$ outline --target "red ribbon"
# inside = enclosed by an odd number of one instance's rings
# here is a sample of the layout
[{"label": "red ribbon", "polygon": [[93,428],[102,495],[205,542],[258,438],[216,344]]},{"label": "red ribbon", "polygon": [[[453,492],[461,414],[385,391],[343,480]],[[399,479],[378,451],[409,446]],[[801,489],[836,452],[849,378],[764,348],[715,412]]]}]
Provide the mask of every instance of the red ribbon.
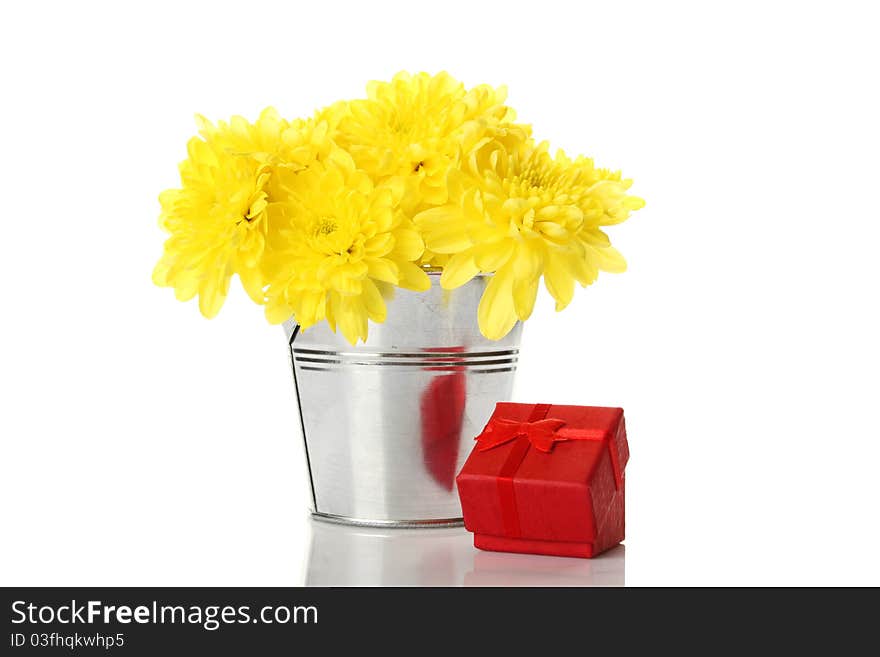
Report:
[{"label": "red ribbon", "polygon": [[514,477],[531,446],[547,454],[551,453],[556,442],[572,440],[603,440],[606,432],[600,430],[563,428],[566,422],[560,419],[550,418],[545,419],[551,405],[547,404],[537,404],[533,409],[528,419],[523,422],[493,417],[481,435],[477,437],[479,451],[485,451],[513,441],[515,442],[500,470],[497,481],[502,519],[506,535],[515,538],[521,536],[521,530],[515,492]]},{"label": "red ribbon", "polygon": [[[566,422],[560,419],[550,418],[535,421],[531,420],[523,422],[514,421],[501,418],[492,418],[483,433],[477,438],[480,451],[485,451],[519,438],[526,438],[530,445],[543,452],[549,453],[553,450],[555,443],[572,440],[602,440],[605,435],[604,431],[592,429],[564,429]],[[549,410],[549,405],[537,405],[536,410],[542,409],[545,415]]]}]

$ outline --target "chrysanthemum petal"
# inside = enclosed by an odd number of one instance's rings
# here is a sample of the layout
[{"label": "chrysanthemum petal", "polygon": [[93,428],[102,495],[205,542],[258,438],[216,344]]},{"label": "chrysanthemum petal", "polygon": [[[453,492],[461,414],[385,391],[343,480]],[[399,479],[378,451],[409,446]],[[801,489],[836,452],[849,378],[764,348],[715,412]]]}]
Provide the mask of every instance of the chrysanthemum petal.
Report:
[{"label": "chrysanthemum petal", "polygon": [[513,295],[515,311],[519,320],[524,321],[530,317],[534,306],[539,285],[540,278],[535,278],[531,279],[523,279],[515,280],[513,286]]},{"label": "chrysanthemum petal", "polygon": [[365,258],[368,268],[368,275],[373,279],[397,285],[399,280],[399,266],[390,260],[383,258]]},{"label": "chrysanthemum petal", "polygon": [[361,262],[350,262],[343,265],[336,266],[328,269],[325,275],[320,277],[321,283],[327,287],[347,296],[358,295],[362,293],[364,277],[368,270],[367,264]]},{"label": "chrysanthemum petal", "polygon": [[603,231],[598,228],[589,228],[580,231],[579,235],[583,241],[595,247],[610,247],[611,243],[607,235]]},{"label": "chrysanthemum petal", "polygon": [[391,233],[381,232],[366,240],[364,244],[365,252],[372,257],[381,257],[386,255],[395,248],[395,241],[394,237]]},{"label": "chrysanthemum petal", "polygon": [[571,272],[567,269],[563,258],[550,256],[545,262],[544,275],[544,281],[547,289],[556,302],[555,307],[557,311],[563,310],[571,301],[573,297],[575,279]]},{"label": "chrysanthemum petal", "polygon": [[423,269],[414,263],[408,262],[399,262],[398,264],[400,277],[399,282],[400,287],[416,291],[425,291],[431,288],[431,282],[429,277]]},{"label": "chrysanthemum petal", "polygon": [[364,306],[364,302],[362,298],[353,296],[351,297],[342,297],[336,309],[337,324],[338,328],[349,343],[353,345],[360,339],[366,340],[368,333],[367,312]]},{"label": "chrysanthemum petal", "polygon": [[211,276],[202,281],[199,287],[199,308],[203,316],[210,319],[216,316],[225,301],[228,284],[228,279],[221,268],[219,274],[215,273]]},{"label": "chrysanthemum petal", "polygon": [[263,287],[264,283],[262,276],[258,268],[254,267],[252,268],[243,268],[239,269],[238,274],[243,287],[250,298],[257,304],[263,304],[265,300]]},{"label": "chrysanthemum petal", "polygon": [[544,251],[543,246],[539,240],[528,239],[520,241],[517,245],[515,255],[510,259],[517,279],[526,279],[530,280],[539,277],[543,269],[544,259]]},{"label": "chrysanthemum petal", "polygon": [[422,233],[425,239],[425,245],[429,250],[439,253],[455,253],[463,250],[471,245],[466,230],[463,214],[461,208],[449,204],[424,211],[416,215],[413,220]]},{"label": "chrysanthemum petal", "polygon": [[517,321],[514,305],[512,287],[514,278],[512,267],[505,267],[492,276],[481,298],[478,310],[478,322],[482,334],[489,339],[494,340],[500,339],[509,333]]},{"label": "chrysanthemum petal", "polygon": [[169,282],[165,285],[173,285],[174,291],[175,299],[182,302],[191,301],[199,292],[199,287],[200,281],[194,273],[188,272],[175,277],[173,283]]},{"label": "chrysanthemum petal", "polygon": [[386,320],[387,311],[385,303],[379,290],[375,284],[370,280],[366,279],[363,284],[363,292],[362,297],[365,309],[370,320],[380,323]]},{"label": "chrysanthemum petal", "polygon": [[165,257],[163,257],[154,268],[152,275],[152,280],[155,285],[162,287],[169,285],[168,276],[169,265]]},{"label": "chrysanthemum petal", "polygon": [[598,268],[604,271],[612,273],[621,273],[626,271],[627,265],[625,260],[621,254],[612,246],[595,249]]},{"label": "chrysanthemum petal", "polygon": [[325,311],[327,294],[322,290],[318,289],[302,291],[300,294],[295,295],[294,300],[295,304],[293,308],[294,316],[298,323],[304,326],[311,326],[321,321],[325,318]]},{"label": "chrysanthemum petal", "polygon": [[288,320],[293,314],[293,309],[280,298],[275,298],[267,303],[265,307],[265,316],[268,322],[272,324],[280,324]]},{"label": "chrysanthemum petal", "polygon": [[393,232],[394,240],[393,257],[409,261],[414,261],[421,257],[425,247],[422,239],[417,231],[409,228],[399,228]]},{"label": "chrysanthemum petal", "polygon": [[472,251],[468,250],[451,256],[444,266],[440,279],[441,286],[445,289],[454,289],[464,284],[480,273],[480,269],[474,261]]},{"label": "chrysanthemum petal", "polygon": [[421,212],[416,215],[413,220],[417,226],[424,230],[430,230],[442,227],[460,220],[461,216],[461,209],[455,205],[443,205],[443,206],[431,208]]},{"label": "chrysanthemum petal", "polygon": [[493,272],[502,267],[510,259],[514,252],[516,245],[515,241],[511,239],[504,239],[477,245],[470,250],[477,267],[484,272]]},{"label": "chrysanthemum petal", "polygon": [[569,269],[577,282],[582,286],[585,287],[593,283],[597,278],[599,271],[595,252],[592,248],[587,247],[584,252],[583,256],[567,255],[565,259]]},{"label": "chrysanthemum petal", "polygon": [[453,254],[461,251],[471,246],[472,244],[466,233],[454,226],[446,229],[436,231],[427,236],[426,241],[426,247],[432,251],[445,254]]}]

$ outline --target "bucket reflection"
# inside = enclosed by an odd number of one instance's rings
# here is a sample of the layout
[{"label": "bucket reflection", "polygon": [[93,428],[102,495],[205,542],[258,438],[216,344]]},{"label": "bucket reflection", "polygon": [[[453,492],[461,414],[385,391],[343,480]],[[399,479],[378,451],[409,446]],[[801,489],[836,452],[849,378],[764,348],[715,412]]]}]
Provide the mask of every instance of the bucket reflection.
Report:
[{"label": "bucket reflection", "polygon": [[305,586],[623,586],[625,582],[625,546],[619,546],[592,560],[480,551],[474,548],[471,535],[462,528],[426,529],[382,529],[346,526],[312,519],[310,523],[311,538],[305,571]]},{"label": "bucket reflection", "polygon": [[460,584],[471,565],[471,536],[462,528],[410,529],[380,529],[336,524],[312,519],[310,523],[311,539],[305,578],[305,586],[446,586]]}]

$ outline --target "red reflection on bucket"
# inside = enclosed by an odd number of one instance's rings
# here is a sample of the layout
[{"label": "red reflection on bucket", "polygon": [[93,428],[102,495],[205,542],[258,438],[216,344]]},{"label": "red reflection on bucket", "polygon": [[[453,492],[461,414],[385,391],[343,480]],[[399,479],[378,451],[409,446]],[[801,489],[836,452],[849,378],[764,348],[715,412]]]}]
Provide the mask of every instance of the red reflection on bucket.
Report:
[{"label": "red reflection on bucket", "polygon": [[[421,433],[422,449],[425,467],[433,479],[447,490],[453,490],[458,462],[459,450],[466,396],[466,378],[462,368],[454,364],[456,359],[450,358],[450,365],[427,368],[438,373],[421,395]],[[464,352],[464,347],[436,349],[445,352]]]}]

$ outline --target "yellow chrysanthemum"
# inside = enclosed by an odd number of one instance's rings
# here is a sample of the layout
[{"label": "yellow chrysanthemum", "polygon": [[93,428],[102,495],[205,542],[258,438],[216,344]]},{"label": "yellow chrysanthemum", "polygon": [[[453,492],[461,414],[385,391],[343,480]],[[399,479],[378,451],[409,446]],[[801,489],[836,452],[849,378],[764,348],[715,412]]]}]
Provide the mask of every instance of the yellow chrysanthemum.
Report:
[{"label": "yellow chrysanthemum", "polygon": [[174,287],[177,299],[188,300],[198,294],[201,313],[207,317],[216,316],[225,300],[232,274],[237,274],[249,296],[258,304],[264,301],[261,261],[269,232],[267,208],[277,193],[274,183],[278,169],[302,170],[332,147],[326,123],[314,120],[289,122],[280,118],[274,109],[268,107],[253,124],[240,117],[214,125],[202,116],[197,117],[201,138],[195,137],[188,143],[188,158],[180,166],[182,188],[164,191],[160,196],[161,212],[160,225],[171,234],[164,247],[164,253],[153,274],[156,285]]},{"label": "yellow chrysanthemum", "polygon": [[518,320],[526,320],[532,312],[541,276],[559,311],[568,305],[573,295],[575,281],[586,287],[596,279],[598,271],[623,272],[626,263],[600,227],[623,222],[631,211],[643,207],[643,200],[625,193],[632,181],[621,179],[620,174],[595,168],[592,160],[581,156],[572,161],[560,150],[555,159],[549,155],[546,142],[536,147],[528,144],[512,149],[493,141],[472,153],[462,170],[450,174],[449,203],[420,213],[414,221],[422,231],[428,250],[449,255],[440,282],[447,289],[457,288],[481,272],[493,274],[481,300],[478,316],[481,332],[491,340],[505,336]]},{"label": "yellow chrysanthemum", "polygon": [[389,82],[372,82],[367,86],[368,98],[337,104],[328,108],[337,124],[333,134],[335,142],[350,152],[358,166],[379,182],[393,186],[407,213],[413,213],[422,207],[447,203],[447,173],[489,138],[523,140],[529,135],[530,127],[513,124],[515,117],[513,110],[504,105],[506,89],[481,85],[469,90],[445,72],[434,76],[424,73],[412,75],[401,71]]},{"label": "yellow chrysanthemum", "polygon": [[218,313],[226,297],[231,276],[237,273],[249,295],[257,302],[262,302],[262,278],[259,271],[259,262],[263,251],[267,229],[267,195],[265,189],[269,176],[265,165],[249,157],[233,155],[198,138],[193,138],[188,145],[189,157],[180,166],[182,189],[167,190],[160,195],[161,210],[160,225],[171,234],[164,246],[164,253],[153,273],[153,280],[157,285],[174,287],[177,298],[186,301],[198,294],[200,310],[205,317],[213,317]]},{"label": "yellow chrysanthemum", "polygon": [[376,186],[365,172],[358,170],[349,154],[338,148],[328,157],[305,170],[283,177],[288,198],[272,206],[279,232],[266,261],[266,272],[268,279],[266,315],[270,322],[279,323],[293,316],[304,329],[326,319],[334,332],[338,328],[351,344],[368,336],[368,319],[378,322],[385,321],[386,309],[382,293],[390,284],[416,290],[427,290],[431,283],[423,270],[415,264],[424,249],[423,241],[408,219],[398,211],[392,192],[388,187]]}]

